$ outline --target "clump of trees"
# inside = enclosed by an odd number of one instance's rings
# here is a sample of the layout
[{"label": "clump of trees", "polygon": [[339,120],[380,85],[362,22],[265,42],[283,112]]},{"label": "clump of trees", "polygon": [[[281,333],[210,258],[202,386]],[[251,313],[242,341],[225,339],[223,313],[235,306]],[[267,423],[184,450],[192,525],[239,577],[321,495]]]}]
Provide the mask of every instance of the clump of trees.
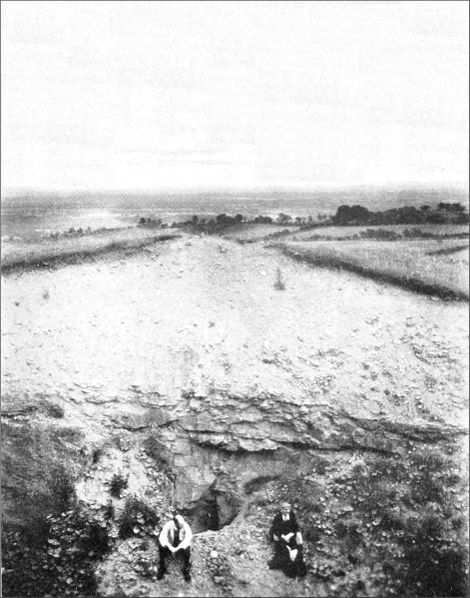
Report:
[{"label": "clump of trees", "polygon": [[[213,218],[207,219],[194,214],[191,219],[181,222],[173,222],[171,226],[173,228],[187,228],[189,227],[196,231],[210,234],[227,227],[230,226],[239,224],[243,222],[248,222],[244,215],[239,213],[234,216],[228,215],[226,213],[222,213]],[[161,226],[165,227],[165,223]]]},{"label": "clump of trees", "polygon": [[360,205],[340,205],[332,219],[332,222],[337,225],[357,225],[372,224],[376,225],[395,224],[421,224],[425,223],[440,224],[451,223],[464,224],[469,222],[469,215],[462,204],[458,203],[439,203],[436,209],[433,210],[430,205],[423,205],[419,209],[413,206],[404,206],[383,211],[373,212]]},{"label": "clump of trees", "polygon": [[338,207],[336,214],[333,219],[335,224],[341,224],[360,223],[369,222],[371,218],[371,214],[368,209],[362,206],[358,205],[348,206],[350,205],[342,205]]},{"label": "clump of trees", "polygon": [[141,217],[138,222],[138,226],[142,227],[153,228],[164,228],[167,226],[162,224],[162,220],[160,218],[142,217]]},{"label": "clump of trees", "polygon": [[244,221],[244,216],[241,214],[237,214],[236,216],[232,217],[223,213],[219,214],[216,218],[216,222],[218,225],[227,226],[235,224],[239,224]]},{"label": "clump of trees", "polygon": [[457,213],[461,213],[465,212],[465,208],[462,204],[458,203],[448,203],[442,202],[438,204],[438,210],[443,210],[449,212]]}]

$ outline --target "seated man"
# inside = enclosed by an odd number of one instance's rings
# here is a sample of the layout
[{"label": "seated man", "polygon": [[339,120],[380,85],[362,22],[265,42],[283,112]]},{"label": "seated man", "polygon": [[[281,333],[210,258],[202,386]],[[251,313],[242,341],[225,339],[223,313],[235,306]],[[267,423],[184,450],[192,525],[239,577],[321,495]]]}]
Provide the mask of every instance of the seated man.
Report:
[{"label": "seated man", "polygon": [[186,581],[191,581],[190,568],[191,568],[190,559],[190,545],[192,538],[192,532],[188,524],[180,514],[173,513],[173,517],[164,525],[159,536],[159,554],[160,558],[157,579],[161,580],[167,571],[166,566],[166,559],[170,556],[174,556],[181,555],[183,560],[183,574]]},{"label": "seated man", "polygon": [[280,512],[276,514],[270,530],[270,537],[275,543],[275,553],[269,564],[269,569],[280,569],[289,577],[303,576],[307,573],[303,559],[303,541],[295,515],[291,509],[291,505],[287,502],[281,503]]}]

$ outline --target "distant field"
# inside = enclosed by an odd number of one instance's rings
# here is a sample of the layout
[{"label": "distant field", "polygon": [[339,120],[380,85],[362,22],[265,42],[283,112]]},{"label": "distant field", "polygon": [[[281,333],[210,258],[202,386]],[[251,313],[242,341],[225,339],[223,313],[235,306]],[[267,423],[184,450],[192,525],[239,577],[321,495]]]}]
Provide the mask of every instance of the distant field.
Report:
[{"label": "distant field", "polygon": [[271,235],[296,233],[300,230],[299,226],[271,224],[251,223],[242,223],[242,224],[231,226],[222,230],[219,234],[224,237],[229,239],[243,241],[257,241],[270,236]]},{"label": "distant field", "polygon": [[295,242],[283,243],[279,245],[288,256],[321,267],[344,269],[373,279],[382,281],[425,294],[438,296],[448,299],[469,300],[469,253],[468,244],[459,239],[446,240],[412,240],[391,242],[372,240],[353,241],[337,244],[314,241],[308,242]]},{"label": "distant field", "polygon": [[254,242],[278,236],[290,241],[329,240],[343,240],[360,239],[374,234],[380,239],[386,235],[406,238],[406,235],[441,237],[455,236],[462,239],[469,236],[469,225],[446,224],[440,225],[427,224],[359,226],[323,226],[302,230],[299,226],[293,225],[266,224],[256,223],[243,223],[223,229],[219,234],[223,237],[244,242]]},{"label": "distant field", "polygon": [[366,235],[368,231],[374,231],[380,235],[380,231],[389,231],[397,235],[402,236],[419,230],[421,234],[425,235],[440,236],[458,235],[463,237],[469,235],[469,225],[441,224],[402,224],[404,225],[348,226],[328,226],[315,228],[306,230],[292,231],[289,237],[289,241],[295,241],[322,240],[329,237],[333,240],[347,239],[354,236],[361,237]]},{"label": "distant field", "polygon": [[56,239],[47,239],[37,242],[3,242],[1,250],[1,271],[5,272],[22,268],[39,267],[62,260],[72,261],[117,250],[128,250],[137,249],[157,241],[167,239],[178,235],[168,233],[169,231],[131,227],[133,228],[109,230],[73,237],[68,237]]}]

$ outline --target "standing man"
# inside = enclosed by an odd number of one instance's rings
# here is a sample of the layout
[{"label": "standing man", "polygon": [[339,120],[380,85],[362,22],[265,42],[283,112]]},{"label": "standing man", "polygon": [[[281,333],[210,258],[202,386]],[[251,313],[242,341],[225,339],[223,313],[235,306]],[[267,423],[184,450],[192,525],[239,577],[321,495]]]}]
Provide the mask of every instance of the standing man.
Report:
[{"label": "standing man", "polygon": [[166,565],[166,559],[170,556],[176,556],[181,555],[183,562],[183,574],[184,578],[187,582],[191,581],[191,577],[190,570],[191,566],[190,559],[190,546],[193,535],[189,525],[181,515],[174,512],[172,518],[163,527],[159,537],[159,567],[156,579],[161,580],[164,576],[167,570]]},{"label": "standing man", "polygon": [[306,576],[306,570],[303,558],[303,541],[295,515],[291,508],[290,502],[282,502],[280,506],[280,511],[276,515],[270,530],[270,538],[275,544],[275,552],[273,557],[268,564],[270,569],[280,569],[289,577]]}]

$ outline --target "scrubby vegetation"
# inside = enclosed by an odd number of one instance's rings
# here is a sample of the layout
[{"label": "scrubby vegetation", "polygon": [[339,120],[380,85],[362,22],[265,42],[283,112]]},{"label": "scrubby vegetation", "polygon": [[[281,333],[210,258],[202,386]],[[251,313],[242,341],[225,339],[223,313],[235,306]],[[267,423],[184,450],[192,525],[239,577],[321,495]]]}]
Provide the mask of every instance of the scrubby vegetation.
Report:
[{"label": "scrubby vegetation", "polygon": [[155,228],[167,228],[167,224],[162,222],[161,218],[141,217],[138,222],[138,226],[142,227]]},{"label": "scrubby vegetation", "polygon": [[110,524],[104,511],[98,511],[92,515],[75,507],[56,516],[49,515],[43,525],[40,533],[33,533],[28,529],[11,531],[3,534],[3,564],[5,572],[3,579],[3,596],[80,596],[96,594],[94,571],[97,561],[110,550],[111,542],[108,535]]},{"label": "scrubby vegetation", "polygon": [[121,498],[121,491],[127,487],[128,483],[128,479],[120,473],[115,473],[110,482],[110,493],[113,497],[117,498]]},{"label": "scrubby vegetation", "polygon": [[119,529],[119,537],[125,539],[134,536],[142,536],[153,531],[159,523],[159,518],[157,514],[141,500],[136,497],[130,496],[127,499],[122,513],[118,521]]},{"label": "scrubby vegetation", "polygon": [[345,454],[327,459],[312,457],[312,473],[303,476],[295,466],[279,480],[268,482],[264,491],[254,490],[255,502],[274,514],[277,507],[272,501],[273,496],[282,496],[293,504],[302,528],[306,547],[306,563],[310,574],[323,583],[328,596],[465,596],[468,591],[468,547],[466,535],[467,486],[456,464],[455,444],[439,446],[410,446],[403,455]]},{"label": "scrubby vegetation", "polygon": [[[76,501],[64,501],[68,505],[63,512],[37,520],[36,525],[25,528],[12,528],[2,533],[2,547],[4,572],[3,581],[3,596],[74,596],[97,595],[95,572],[97,564],[113,547],[117,541],[133,537],[144,540],[154,535],[159,523],[159,519],[156,513],[142,501],[130,495],[127,499],[122,512],[115,523],[115,513],[111,502],[91,510],[79,505]],[[151,564],[147,554],[143,552],[138,570],[143,575],[152,575]]]},{"label": "scrubby vegetation", "polygon": [[280,268],[277,268],[276,275],[276,279],[274,284],[274,288],[277,290],[285,290],[286,287],[285,284]]},{"label": "scrubby vegetation", "polygon": [[63,418],[65,414],[64,410],[62,406],[52,402],[48,401],[43,401],[41,405],[47,415],[52,418],[59,419]]},{"label": "scrubby vegetation", "polygon": [[[288,231],[288,241],[357,241],[365,239],[384,241],[399,241],[417,239],[469,239],[469,229],[468,225],[445,224],[441,225],[424,224],[417,226],[405,224],[398,225],[365,226],[361,225],[347,226],[331,226],[304,228]],[[275,235],[265,235],[266,239]]]}]

